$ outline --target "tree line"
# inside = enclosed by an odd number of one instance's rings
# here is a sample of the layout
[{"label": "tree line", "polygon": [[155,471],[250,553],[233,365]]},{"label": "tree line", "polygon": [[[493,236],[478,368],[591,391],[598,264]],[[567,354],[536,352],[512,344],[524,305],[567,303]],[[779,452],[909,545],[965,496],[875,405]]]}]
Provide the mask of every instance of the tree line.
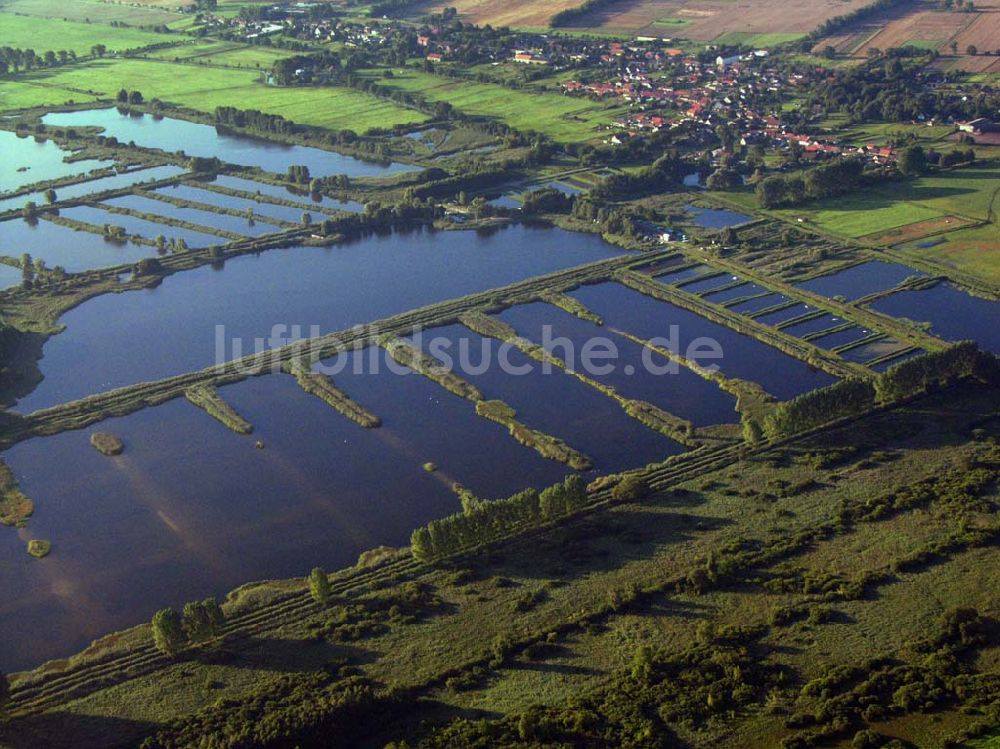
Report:
[{"label": "tree line", "polygon": [[528,489],[504,499],[486,502],[468,503],[466,511],[430,522],[427,526],[415,529],[411,536],[411,551],[419,561],[431,561],[453,555],[472,548],[501,539],[519,530],[561,518],[587,506],[586,482],[579,475],[573,474],[560,483],[546,488],[540,493],[533,489]]},{"label": "tree line", "polygon": [[190,602],[184,605],[182,614],[178,614],[174,609],[168,608],[157,611],[152,618],[152,636],[155,645],[160,652],[172,656],[188,645],[200,644],[223,633],[226,621],[225,615],[215,598],[208,598],[199,602]]}]

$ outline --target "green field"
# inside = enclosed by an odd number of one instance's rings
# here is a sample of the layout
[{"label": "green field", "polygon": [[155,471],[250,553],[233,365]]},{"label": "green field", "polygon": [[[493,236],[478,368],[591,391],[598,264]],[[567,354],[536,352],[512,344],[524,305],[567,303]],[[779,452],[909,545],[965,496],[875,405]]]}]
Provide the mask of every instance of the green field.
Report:
[{"label": "green field", "polygon": [[168,61],[178,61],[235,67],[269,69],[275,61],[293,55],[292,51],[261,46],[251,46],[230,42],[214,41],[200,41],[151,52],[146,57]]},{"label": "green field", "polygon": [[27,17],[0,12],[0,40],[4,46],[26,49],[31,47],[40,55],[48,49],[73,51],[80,55],[89,55],[92,46],[99,43],[105,45],[110,53],[173,41],[178,37],[133,29],[48,18]]},{"label": "green field", "polygon": [[917,241],[907,243],[896,248],[916,258],[934,260],[979,276],[1000,285],[1000,227],[994,223],[951,232]]},{"label": "green field", "polygon": [[190,14],[182,14],[176,11],[149,6],[107,2],[100,0],[4,0],[2,7],[4,12],[49,19],[57,19],[108,24],[114,21],[126,23],[132,26],[147,26],[170,23],[185,18],[193,20],[194,16]]},{"label": "green field", "polygon": [[979,165],[969,168],[942,172],[913,180],[886,183],[865,191],[775,212],[784,219],[795,221],[802,217],[806,223],[824,231],[854,238],[950,214],[981,220],[986,219],[1000,183],[1000,165]]},{"label": "green field", "polygon": [[611,121],[625,111],[624,107],[612,106],[555,93],[533,93],[505,88],[499,85],[454,80],[408,68],[404,70],[393,68],[394,77],[390,79],[381,78],[382,70],[367,71],[370,75],[379,77],[380,84],[392,88],[420,94],[431,102],[446,101],[465,114],[494,118],[520,130],[542,132],[555,140],[565,142],[579,142],[593,140],[599,136],[598,127]]},{"label": "green field", "polygon": [[112,98],[120,88],[141,91],[147,100],[154,98],[211,113],[218,106],[232,106],[278,114],[299,123],[335,129],[352,129],[361,133],[371,128],[426,121],[426,115],[351,90],[328,88],[276,88],[260,83],[256,72],[130,59],[126,60],[102,60],[23,77],[16,82],[0,82],[0,109],[64,105],[68,100],[81,101]]}]

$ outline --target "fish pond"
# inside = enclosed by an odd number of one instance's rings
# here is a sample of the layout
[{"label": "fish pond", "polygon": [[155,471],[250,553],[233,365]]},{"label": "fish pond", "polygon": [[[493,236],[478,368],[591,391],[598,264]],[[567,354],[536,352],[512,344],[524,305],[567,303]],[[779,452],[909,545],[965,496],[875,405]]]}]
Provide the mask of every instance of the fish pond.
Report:
[{"label": "fish pond", "polygon": [[378,177],[420,169],[411,165],[396,163],[385,165],[368,162],[323,149],[287,144],[219,131],[216,127],[173,118],[126,111],[110,108],[48,113],[41,120],[47,125],[62,127],[101,127],[105,136],[112,136],[124,143],[132,142],[143,147],[160,149],[170,152],[180,150],[191,156],[216,157],[228,163],[257,167],[270,172],[285,173],[289,165],[308,165],[313,176],[347,175],[351,177]]}]

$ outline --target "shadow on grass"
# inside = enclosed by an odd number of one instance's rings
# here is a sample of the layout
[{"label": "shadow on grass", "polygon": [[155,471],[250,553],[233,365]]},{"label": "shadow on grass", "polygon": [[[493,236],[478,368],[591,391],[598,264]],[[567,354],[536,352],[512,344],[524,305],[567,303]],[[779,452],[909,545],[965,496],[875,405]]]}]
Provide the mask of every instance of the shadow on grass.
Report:
[{"label": "shadow on grass", "polygon": [[230,667],[284,673],[305,673],[319,671],[329,666],[343,663],[362,664],[374,662],[379,654],[351,644],[329,642],[324,639],[286,639],[262,638],[250,636],[219,648],[200,651],[193,654],[189,660],[204,665],[222,665]]},{"label": "shadow on grass", "polygon": [[114,749],[118,747],[133,747],[158,728],[155,723],[118,718],[83,715],[63,712],[54,712],[17,719],[0,725],[0,745],[14,749],[63,749]]}]

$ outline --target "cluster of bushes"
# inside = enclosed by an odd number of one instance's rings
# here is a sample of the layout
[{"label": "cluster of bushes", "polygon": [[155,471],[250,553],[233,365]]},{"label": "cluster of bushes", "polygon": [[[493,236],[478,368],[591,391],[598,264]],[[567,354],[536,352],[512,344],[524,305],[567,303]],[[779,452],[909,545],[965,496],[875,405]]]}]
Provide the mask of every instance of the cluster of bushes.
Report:
[{"label": "cluster of bushes", "polygon": [[853,191],[859,186],[863,176],[863,166],[861,160],[854,158],[840,158],[797,174],[769,176],[757,183],[756,196],[761,207],[766,208],[797,205],[807,200],[820,199]]},{"label": "cluster of bushes", "polygon": [[612,174],[602,180],[590,191],[596,200],[620,200],[664,191],[681,183],[685,172],[690,169],[681,160],[676,152],[670,151],[657,159],[649,166],[635,173],[618,173]]},{"label": "cluster of bushes", "polygon": [[331,664],[327,669],[308,673],[283,675],[238,700],[225,699],[165,726],[141,744],[141,749],[179,749],[192,746],[210,746],[222,749],[261,749],[302,746],[351,747],[375,725],[382,725],[398,712],[399,703],[391,696],[379,697],[376,685],[342,665]]},{"label": "cluster of bushes", "polygon": [[337,234],[349,237],[362,235],[368,232],[427,223],[443,215],[443,210],[431,200],[423,201],[417,198],[389,205],[384,205],[377,203],[367,203],[363,213],[355,213],[337,218],[324,219],[319,227],[323,235],[332,236]]},{"label": "cluster of bushes", "polygon": [[961,164],[970,164],[976,161],[976,153],[971,147],[967,149],[956,149],[948,153],[942,155],[940,159],[940,166],[946,168]]},{"label": "cluster of bushes", "polygon": [[585,507],[587,503],[586,481],[576,475],[570,475],[561,483],[548,487],[540,493],[533,489],[525,490],[505,499],[474,504],[468,511],[433,521],[426,526],[412,531],[411,548],[415,557],[422,561],[431,561],[456,554],[506,537],[517,531],[566,516]]},{"label": "cluster of bushes", "polygon": [[572,210],[574,202],[573,196],[566,194],[559,190],[552,188],[543,188],[528,193],[524,198],[521,208],[524,213],[529,214],[554,213],[567,213]]},{"label": "cluster of bushes", "polygon": [[217,125],[244,128],[261,132],[283,134],[295,133],[297,126],[292,122],[279,115],[269,114],[256,110],[243,110],[229,106],[221,106],[215,108],[215,121]]},{"label": "cluster of bushes", "polygon": [[854,736],[854,746],[883,746],[889,740],[866,727],[869,723],[880,722],[916,711],[926,712],[956,701],[974,708],[985,708],[996,702],[997,696],[989,678],[979,678],[971,671],[964,656],[990,643],[993,626],[973,608],[956,608],[944,615],[935,634],[909,647],[920,660],[916,665],[889,658],[869,660],[862,668],[831,664],[821,676],[806,683],[800,690],[799,703],[802,709],[787,719],[786,727],[809,729],[784,739],[781,745],[787,749],[802,749],[828,743],[834,739]]},{"label": "cluster of bushes", "polygon": [[116,102],[123,104],[134,104],[138,105],[143,103],[144,99],[142,93],[138,90],[133,90],[130,92],[122,87],[116,95]]},{"label": "cluster of bushes", "polygon": [[286,177],[290,182],[303,185],[307,184],[311,185],[311,179],[309,167],[306,165],[288,165]]},{"label": "cluster of bushes", "polygon": [[226,621],[224,613],[213,597],[200,602],[190,602],[185,605],[181,616],[171,608],[161,609],[152,617],[152,634],[154,643],[158,650],[168,655],[173,655],[187,645],[200,643],[222,634]]}]

